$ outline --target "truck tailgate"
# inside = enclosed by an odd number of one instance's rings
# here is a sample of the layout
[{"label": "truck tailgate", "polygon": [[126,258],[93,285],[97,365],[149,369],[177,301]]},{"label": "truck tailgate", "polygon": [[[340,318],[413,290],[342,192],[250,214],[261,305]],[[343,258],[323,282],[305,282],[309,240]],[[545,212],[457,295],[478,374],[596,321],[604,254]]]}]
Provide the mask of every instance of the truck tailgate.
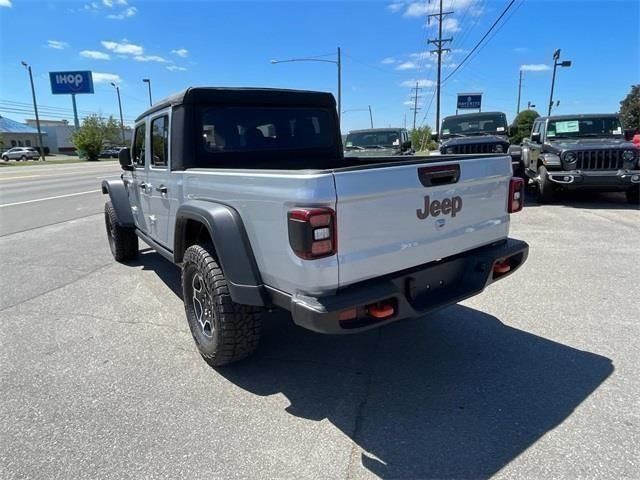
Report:
[{"label": "truck tailgate", "polygon": [[472,159],[444,159],[434,163],[432,159],[428,162],[359,169],[334,170],[337,199],[337,222],[339,281],[341,287],[364,280],[409,268],[453,255],[506,238],[508,233],[507,197],[511,175],[511,159],[507,156]]}]

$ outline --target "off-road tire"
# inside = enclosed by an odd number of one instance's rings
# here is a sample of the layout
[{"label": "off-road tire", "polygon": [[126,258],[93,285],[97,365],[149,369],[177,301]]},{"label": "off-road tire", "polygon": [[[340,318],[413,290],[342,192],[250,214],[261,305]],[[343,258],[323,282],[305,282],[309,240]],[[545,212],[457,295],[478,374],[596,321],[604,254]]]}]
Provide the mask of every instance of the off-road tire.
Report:
[{"label": "off-road tire", "polygon": [[261,333],[261,308],[234,303],[231,298],[225,277],[212,253],[211,245],[192,245],[185,251],[182,267],[182,281],[183,297],[188,324],[197,347],[205,361],[215,368],[236,362],[249,356],[257,347]]},{"label": "off-road tire", "polygon": [[632,205],[636,205],[636,206],[640,204],[640,186],[636,185],[625,191],[627,202]]},{"label": "off-road tire", "polygon": [[551,203],[554,199],[554,184],[549,180],[548,175],[547,169],[544,165],[540,165],[538,169],[538,175],[537,179],[538,189],[538,199],[540,203],[544,204]]},{"label": "off-road tire", "polygon": [[107,235],[111,252],[115,260],[119,262],[125,262],[133,259],[137,257],[139,251],[138,238],[133,228],[122,227],[117,224],[117,219],[115,210],[111,201],[105,202],[105,223]]}]

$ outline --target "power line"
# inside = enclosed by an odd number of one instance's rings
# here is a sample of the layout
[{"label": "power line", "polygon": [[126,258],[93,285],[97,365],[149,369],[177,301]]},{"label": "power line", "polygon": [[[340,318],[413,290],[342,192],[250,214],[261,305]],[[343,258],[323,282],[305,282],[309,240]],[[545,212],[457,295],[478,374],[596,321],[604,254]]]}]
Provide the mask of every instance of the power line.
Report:
[{"label": "power line", "polygon": [[513,5],[516,0],[510,0],[509,4],[505,8],[500,15],[481,39],[480,39],[469,53],[445,79],[445,82],[455,74],[460,68],[471,56],[478,48],[490,33],[491,33],[498,23],[504,16]]}]

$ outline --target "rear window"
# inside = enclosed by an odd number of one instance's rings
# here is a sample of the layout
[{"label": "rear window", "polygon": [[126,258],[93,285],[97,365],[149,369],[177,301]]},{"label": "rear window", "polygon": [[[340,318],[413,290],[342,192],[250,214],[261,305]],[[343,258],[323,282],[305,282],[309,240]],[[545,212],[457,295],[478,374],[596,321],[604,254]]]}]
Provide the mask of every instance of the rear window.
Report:
[{"label": "rear window", "polygon": [[[198,167],[233,167],[248,168],[247,161],[263,168],[289,168],[291,162],[302,162],[306,159],[335,156],[336,147],[335,128],[332,112],[324,108],[292,107],[201,107],[196,115],[198,122],[196,129],[199,144]],[[281,161],[287,161],[288,165],[283,165]]]}]

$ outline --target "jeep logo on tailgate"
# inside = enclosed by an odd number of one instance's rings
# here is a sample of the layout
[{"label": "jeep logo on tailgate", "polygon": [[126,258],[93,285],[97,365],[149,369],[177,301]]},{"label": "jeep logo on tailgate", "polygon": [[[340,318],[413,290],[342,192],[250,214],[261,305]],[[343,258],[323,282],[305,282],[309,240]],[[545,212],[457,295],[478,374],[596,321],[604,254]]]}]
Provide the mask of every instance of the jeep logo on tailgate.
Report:
[{"label": "jeep logo on tailgate", "polygon": [[457,213],[461,211],[462,207],[462,198],[459,196],[455,196],[451,198],[445,198],[441,201],[435,200],[431,202],[429,196],[424,196],[424,206],[423,210],[419,209],[416,210],[417,217],[421,220],[423,220],[430,216],[437,217],[441,214],[446,215],[451,215],[452,219],[456,217]]}]

